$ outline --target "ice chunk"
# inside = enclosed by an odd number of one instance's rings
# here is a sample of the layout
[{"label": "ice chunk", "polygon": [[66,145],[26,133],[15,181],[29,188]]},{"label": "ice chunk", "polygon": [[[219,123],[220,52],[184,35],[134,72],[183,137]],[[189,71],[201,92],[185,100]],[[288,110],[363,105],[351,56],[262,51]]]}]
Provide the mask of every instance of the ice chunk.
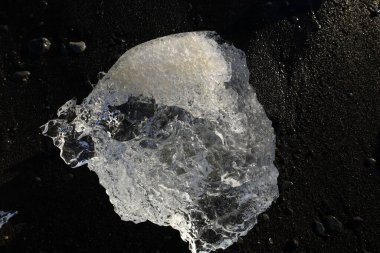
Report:
[{"label": "ice chunk", "polygon": [[10,211],[8,212],[4,211],[0,211],[0,229],[14,216],[17,214],[17,211]]},{"label": "ice chunk", "polygon": [[127,51],[98,83],[86,99],[79,105],[72,99],[59,109],[58,118],[43,125],[43,133],[53,139],[55,145],[61,149],[61,157],[74,168],[88,162],[88,168],[96,172],[116,211],[123,220],[139,223],[148,220],[159,225],[168,225],[179,231],[183,240],[189,242],[191,252],[206,252],[227,247],[244,235],[256,224],[258,215],[269,207],[278,195],[277,178],[279,173],[273,163],[275,152],[275,138],[273,129],[249,82],[249,76],[244,53],[233,46],[224,42],[213,32],[190,32],[159,38],[142,44]]}]

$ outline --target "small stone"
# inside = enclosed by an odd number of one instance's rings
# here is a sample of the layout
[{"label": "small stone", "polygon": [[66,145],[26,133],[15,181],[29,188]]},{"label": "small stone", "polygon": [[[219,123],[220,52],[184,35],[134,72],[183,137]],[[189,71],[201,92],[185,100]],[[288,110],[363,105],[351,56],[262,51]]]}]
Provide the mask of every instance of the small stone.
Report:
[{"label": "small stone", "polygon": [[51,43],[47,38],[43,37],[42,38],[34,39],[29,42],[28,45],[29,52],[34,55],[40,55],[44,54],[50,50],[51,44]]},{"label": "small stone", "polygon": [[325,237],[327,236],[324,225],[320,222],[316,221],[313,224],[313,230],[318,236]]},{"label": "small stone", "polygon": [[31,74],[29,71],[18,71],[13,74],[13,78],[17,81],[27,82],[28,81]]},{"label": "small stone", "polygon": [[48,2],[46,1],[40,1],[40,5],[42,9],[46,9],[48,6]]},{"label": "small stone", "polygon": [[86,46],[85,42],[81,41],[77,42],[69,42],[68,46],[70,50],[74,53],[78,54],[84,52],[86,50]]},{"label": "small stone", "polygon": [[366,167],[370,168],[371,167],[375,167],[377,161],[373,158],[371,157],[367,159],[366,159],[365,163]]},{"label": "small stone", "polygon": [[274,5],[272,1],[266,1],[263,5],[265,9],[269,9],[273,8]]},{"label": "small stone", "polygon": [[7,25],[0,25],[0,32],[7,32],[9,29]]},{"label": "small stone", "polygon": [[269,245],[273,245],[274,243],[274,242],[272,238],[268,238],[268,243]]},{"label": "small stone", "polygon": [[269,221],[270,219],[269,215],[265,213],[262,215],[262,219],[265,221]]},{"label": "small stone", "polygon": [[285,250],[288,252],[292,252],[296,250],[299,246],[299,241],[296,239],[292,239],[288,241],[285,246]]},{"label": "small stone", "polygon": [[293,182],[285,180],[285,181],[282,182],[281,186],[281,190],[284,191],[288,190],[289,188],[293,186]]},{"label": "small stone", "polygon": [[281,185],[281,191],[283,192],[287,190],[292,186],[293,186],[293,183],[290,181],[284,180]]},{"label": "small stone", "polygon": [[37,175],[35,178],[35,181],[40,182],[43,180],[39,177]]},{"label": "small stone", "polygon": [[327,232],[331,233],[332,234],[336,234],[340,233],[343,229],[343,226],[341,222],[335,217],[330,215],[325,218],[325,222],[324,222]]},{"label": "small stone", "polygon": [[362,227],[364,221],[361,217],[357,216],[355,217],[353,217],[350,222],[350,227],[353,229],[358,229]]}]

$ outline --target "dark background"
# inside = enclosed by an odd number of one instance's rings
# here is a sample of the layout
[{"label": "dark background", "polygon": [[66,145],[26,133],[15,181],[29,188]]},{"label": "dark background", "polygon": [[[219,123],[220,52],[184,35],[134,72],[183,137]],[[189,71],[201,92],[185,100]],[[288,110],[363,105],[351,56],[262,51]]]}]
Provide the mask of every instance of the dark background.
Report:
[{"label": "dark background", "polygon": [[[99,71],[107,71],[119,56],[128,49],[142,42],[169,34],[197,30],[215,30],[225,39],[246,52],[252,84],[256,89],[258,96],[274,126],[277,138],[276,164],[280,172],[279,183],[282,197],[266,212],[270,218],[261,216],[258,225],[237,243],[223,252],[380,252],[380,172],[379,167],[380,131],[380,16],[376,15],[377,0],[293,1],[214,1],[196,0],[192,1],[80,0],[0,0],[0,98],[0,210],[18,210],[19,214],[0,230],[0,252],[88,252],[175,253],[188,252],[186,243],[182,242],[177,231],[147,223],[137,225],[121,221],[114,211],[103,188],[99,185],[97,176],[85,167],[72,169],[65,165],[51,141],[40,134],[39,126],[55,116],[56,110],[66,101],[76,96],[80,101],[92,90],[90,83],[97,83]],[[53,44],[48,52],[39,56],[29,54],[28,43],[34,38],[47,37]],[[88,49],[77,55],[62,49],[68,42],[84,40]],[[14,77],[14,72],[23,70],[31,71],[30,79],[25,82]],[[324,233],[315,229],[316,224],[322,225],[328,230]],[[331,216],[335,217],[340,222],[331,223]]]}]

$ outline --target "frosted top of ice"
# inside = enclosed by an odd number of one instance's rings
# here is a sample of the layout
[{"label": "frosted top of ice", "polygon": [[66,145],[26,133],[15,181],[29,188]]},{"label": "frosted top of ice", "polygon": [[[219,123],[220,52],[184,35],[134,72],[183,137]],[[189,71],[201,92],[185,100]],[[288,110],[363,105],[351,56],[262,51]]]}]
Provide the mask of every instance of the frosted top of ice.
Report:
[{"label": "frosted top of ice", "polygon": [[208,252],[229,246],[241,236],[245,235],[257,222],[256,216],[266,210],[278,195],[277,180],[278,172],[273,163],[275,152],[275,138],[273,129],[249,82],[249,76],[244,53],[233,46],[224,42],[213,32],[192,32],[167,36],[144,43],[129,50],[121,57],[83,102],[77,106],[75,100],[70,100],[58,110],[58,119],[50,121],[42,127],[44,134],[52,137],[55,145],[61,149],[61,157],[73,167],[88,163],[88,168],[96,172],[118,214],[124,220],[138,223],[148,220],[159,225],[168,225],[180,231],[182,239],[189,242],[192,253]]},{"label": "frosted top of ice", "polygon": [[137,47],[133,48],[123,55],[110,70],[106,76],[112,80],[110,88],[121,89],[125,89],[129,94],[137,96],[142,95],[155,98],[157,103],[171,106],[175,105],[185,109],[197,117],[201,115],[206,111],[215,111],[222,107],[229,108],[228,103],[221,103],[220,98],[232,98],[229,96],[224,96],[218,93],[223,92],[227,94],[228,90],[224,88],[224,83],[229,81],[231,77],[231,71],[230,64],[227,62],[219,49],[216,41],[200,33],[188,33],[186,36],[178,35],[156,39],[145,43]]}]

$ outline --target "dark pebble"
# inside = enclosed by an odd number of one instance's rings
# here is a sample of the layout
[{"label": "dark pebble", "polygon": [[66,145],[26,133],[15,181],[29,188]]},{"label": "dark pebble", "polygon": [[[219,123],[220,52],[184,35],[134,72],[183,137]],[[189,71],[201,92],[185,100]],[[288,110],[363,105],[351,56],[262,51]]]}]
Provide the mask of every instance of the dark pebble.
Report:
[{"label": "dark pebble", "polygon": [[28,81],[31,74],[29,71],[18,71],[13,74],[13,78],[17,81],[21,81],[25,82]]},{"label": "dark pebble", "polygon": [[273,6],[273,5],[272,1],[268,1],[264,3],[264,6],[269,7],[267,6],[271,7]]},{"label": "dark pebble", "polygon": [[284,180],[281,185],[281,189],[282,193],[284,191],[286,191],[291,188],[292,185],[293,187],[293,183],[290,181]]},{"label": "dark pebble", "polygon": [[46,9],[48,6],[48,2],[46,1],[40,1],[40,5],[42,9]]},{"label": "dark pebble", "polygon": [[299,246],[299,241],[296,239],[292,239],[288,241],[285,246],[285,250],[288,252],[292,252],[296,250]]},{"label": "dark pebble", "polygon": [[86,50],[86,46],[85,42],[81,41],[77,42],[69,42],[68,47],[71,51],[77,54],[84,52]]},{"label": "dark pebble", "polygon": [[371,157],[371,158],[366,159],[365,164],[367,167],[375,167],[376,163],[376,160],[375,159]]},{"label": "dark pebble", "polygon": [[265,221],[269,221],[270,219],[269,215],[265,213],[262,215],[262,219]]},{"label": "dark pebble", "polygon": [[350,222],[350,224],[349,222],[351,228],[357,230],[355,229],[360,229],[362,226],[364,221],[361,217],[357,216],[355,217],[353,217]]},{"label": "dark pebble", "polygon": [[0,32],[7,32],[9,29],[7,25],[0,25]]},{"label": "dark pebble", "polygon": [[326,231],[324,226],[321,222],[315,221],[313,224],[313,230],[318,236],[325,237],[327,236]]},{"label": "dark pebble", "polygon": [[29,42],[28,45],[29,52],[34,55],[41,55],[49,51],[51,46],[51,42],[46,38],[42,37],[43,38],[34,39]]},{"label": "dark pebble", "polygon": [[343,231],[343,226],[342,224],[336,217],[332,216],[327,216],[324,221],[324,224],[326,228],[326,231],[331,234],[337,234]]}]

